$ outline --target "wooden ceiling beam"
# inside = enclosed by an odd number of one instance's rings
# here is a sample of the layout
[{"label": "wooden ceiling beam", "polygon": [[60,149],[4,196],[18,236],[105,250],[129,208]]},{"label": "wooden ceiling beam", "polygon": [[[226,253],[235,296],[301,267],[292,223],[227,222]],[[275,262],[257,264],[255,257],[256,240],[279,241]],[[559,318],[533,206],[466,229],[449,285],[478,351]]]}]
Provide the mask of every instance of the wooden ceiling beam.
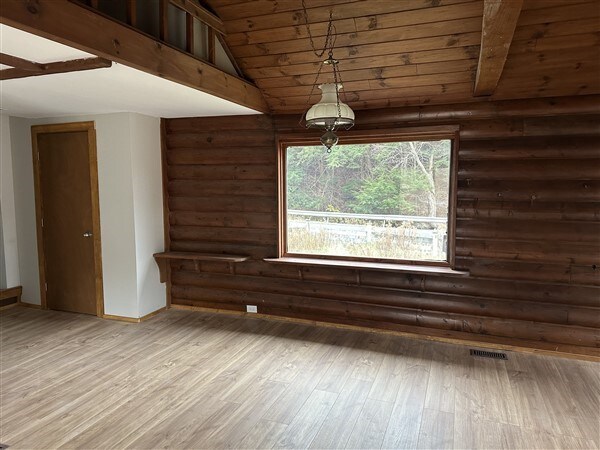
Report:
[{"label": "wooden ceiling beam", "polygon": [[513,37],[523,2],[523,0],[484,0],[484,7],[480,54],[475,84],[474,95],[480,96],[493,94],[500,79]]},{"label": "wooden ceiling beam", "polygon": [[24,59],[14,56],[3,53],[0,53],[0,64],[8,66],[26,71],[38,71],[43,70],[43,65]]},{"label": "wooden ceiling beam", "polygon": [[18,67],[0,70],[0,80],[6,80],[29,77],[71,72],[82,71],[111,67],[112,62],[103,58],[88,58],[57,62],[45,64],[41,64],[33,63],[39,66],[38,70],[31,70]]},{"label": "wooden ceiling beam", "polygon": [[261,112],[270,112],[269,108],[258,88],[250,83],[175,49],[161,43],[146,35],[103,16],[89,9],[66,0],[2,0],[2,8],[0,12],[0,22],[5,24],[64,44],[169,80]]}]

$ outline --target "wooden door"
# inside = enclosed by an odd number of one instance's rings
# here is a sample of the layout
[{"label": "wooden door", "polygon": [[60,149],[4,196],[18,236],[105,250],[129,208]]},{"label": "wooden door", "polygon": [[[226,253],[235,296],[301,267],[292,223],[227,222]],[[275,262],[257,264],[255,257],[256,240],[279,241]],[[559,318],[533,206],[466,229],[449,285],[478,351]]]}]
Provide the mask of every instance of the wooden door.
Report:
[{"label": "wooden door", "polygon": [[33,154],[36,183],[36,197],[38,224],[38,249],[40,256],[40,276],[43,307],[52,309],[97,315],[101,316],[103,311],[97,179],[97,166],[93,122],[38,126],[32,127]]}]

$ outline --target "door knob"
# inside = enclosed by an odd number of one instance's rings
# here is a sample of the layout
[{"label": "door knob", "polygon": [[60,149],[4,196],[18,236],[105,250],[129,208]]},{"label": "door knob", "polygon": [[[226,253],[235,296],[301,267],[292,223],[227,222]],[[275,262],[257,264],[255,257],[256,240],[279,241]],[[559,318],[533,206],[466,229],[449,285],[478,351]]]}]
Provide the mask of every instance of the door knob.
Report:
[{"label": "door knob", "polygon": [[92,235],[92,232],[88,231],[86,232],[84,232],[83,235],[85,237],[92,237],[93,233]]}]

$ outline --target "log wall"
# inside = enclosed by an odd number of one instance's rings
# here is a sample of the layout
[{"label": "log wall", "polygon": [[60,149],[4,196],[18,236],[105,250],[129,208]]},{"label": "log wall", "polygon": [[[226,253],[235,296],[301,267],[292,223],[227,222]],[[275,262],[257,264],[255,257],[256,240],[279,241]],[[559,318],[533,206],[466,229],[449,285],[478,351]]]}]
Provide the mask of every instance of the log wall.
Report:
[{"label": "log wall", "polygon": [[297,116],[251,116],[172,119],[163,122],[166,203],[169,229],[166,243],[170,250],[250,255],[251,260],[236,265],[234,271],[225,263],[202,263],[198,272],[193,262],[172,261],[169,292],[172,304],[244,311],[246,304],[257,304],[260,313],[423,334],[600,356],[600,144],[600,95],[552,99],[423,107],[357,112],[360,129],[450,124],[460,125],[456,233],[456,267],[471,271],[468,277],[385,272],[345,269],[264,263],[263,258],[277,256],[276,132],[299,131]]}]

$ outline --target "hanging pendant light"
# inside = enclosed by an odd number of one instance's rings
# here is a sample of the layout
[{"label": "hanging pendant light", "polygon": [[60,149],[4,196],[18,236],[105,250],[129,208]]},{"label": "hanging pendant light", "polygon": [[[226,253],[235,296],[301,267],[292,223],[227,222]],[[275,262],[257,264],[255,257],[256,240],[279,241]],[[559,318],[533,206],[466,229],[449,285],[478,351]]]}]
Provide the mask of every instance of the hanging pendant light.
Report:
[{"label": "hanging pendant light", "polygon": [[321,100],[310,108],[306,114],[306,124],[307,128],[319,128],[327,131],[320,140],[327,148],[329,152],[333,146],[337,144],[338,139],[334,132],[337,128],[344,127],[347,129],[354,125],[355,114],[348,105],[340,101],[338,92],[344,87],[340,84],[328,83],[319,86],[322,92],[322,96]]},{"label": "hanging pendant light", "polygon": [[[354,125],[355,117],[353,110],[345,103],[340,100],[340,91],[344,89],[338,67],[339,61],[332,56],[335,44],[335,29],[333,25],[332,12],[330,12],[328,29],[324,47],[321,51],[316,51],[310,31],[304,0],[302,0],[307,30],[313,50],[317,56],[321,56],[328,50],[328,58],[323,61],[319,68],[308,99],[309,103],[317,84],[322,93],[321,100],[309,108],[305,113],[306,127],[321,129],[325,131],[321,139],[322,144],[327,148],[327,152],[331,152],[332,147],[338,143],[339,139],[335,132],[340,128],[349,129]],[[325,66],[331,67],[333,82],[318,84],[321,73]]]}]

